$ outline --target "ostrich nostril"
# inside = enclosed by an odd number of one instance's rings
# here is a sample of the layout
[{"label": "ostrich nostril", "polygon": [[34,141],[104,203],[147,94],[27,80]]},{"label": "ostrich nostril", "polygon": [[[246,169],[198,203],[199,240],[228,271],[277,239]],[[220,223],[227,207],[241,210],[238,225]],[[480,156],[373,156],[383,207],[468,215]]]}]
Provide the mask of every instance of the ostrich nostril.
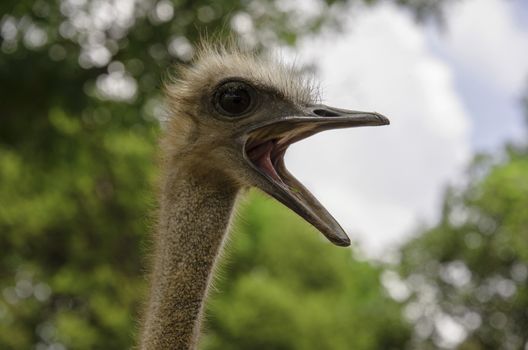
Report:
[{"label": "ostrich nostril", "polygon": [[336,117],[341,115],[337,113],[330,110],[322,109],[316,109],[312,112],[315,114],[319,116],[326,117]]}]

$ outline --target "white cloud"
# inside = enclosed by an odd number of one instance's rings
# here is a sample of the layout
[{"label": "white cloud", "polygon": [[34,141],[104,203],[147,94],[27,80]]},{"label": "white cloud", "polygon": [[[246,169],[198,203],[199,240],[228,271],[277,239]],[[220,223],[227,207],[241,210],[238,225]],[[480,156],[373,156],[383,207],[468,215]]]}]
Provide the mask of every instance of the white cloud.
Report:
[{"label": "white cloud", "polygon": [[424,32],[403,12],[390,5],[385,5],[358,11],[343,35],[327,34],[304,42],[297,54],[298,60],[315,62],[320,69],[319,73],[327,103],[337,107],[379,112],[389,117],[392,125],[383,127],[351,129],[325,132],[293,146],[286,157],[291,172],[307,185],[350,234],[351,238],[360,242],[369,254],[381,253],[382,248],[392,247],[410,233],[420,218],[430,222],[437,218],[444,185],[459,175],[470,155],[469,136],[469,119],[455,91],[450,67],[429,53]]},{"label": "white cloud", "polygon": [[449,23],[446,34],[441,37],[444,48],[453,59],[471,74],[479,76],[489,83],[494,84],[497,89],[501,89],[512,95],[518,94],[525,85],[528,68],[528,30],[515,20],[514,7],[511,3],[501,0],[468,0],[456,4],[448,9],[447,16]]},{"label": "white cloud", "polygon": [[475,127],[472,139],[474,147],[480,151],[496,152],[505,142],[515,140],[522,142],[526,139],[524,113],[520,103],[520,98],[528,85],[528,24],[518,12],[527,3],[523,0],[467,0],[451,4],[448,8],[446,31],[428,30],[428,42],[446,61],[452,68],[455,74],[456,84],[467,108],[471,113]]}]

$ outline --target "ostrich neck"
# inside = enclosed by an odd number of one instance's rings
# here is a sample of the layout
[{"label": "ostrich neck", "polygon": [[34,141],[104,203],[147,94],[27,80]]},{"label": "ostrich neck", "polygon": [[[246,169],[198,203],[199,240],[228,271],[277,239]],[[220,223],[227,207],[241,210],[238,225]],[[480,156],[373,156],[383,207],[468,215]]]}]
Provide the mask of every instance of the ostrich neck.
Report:
[{"label": "ostrich neck", "polygon": [[158,230],[155,241],[154,264],[151,279],[151,289],[142,332],[141,349],[145,350],[172,349],[194,349],[199,335],[201,316],[216,259],[220,251],[229,222],[238,190],[234,185],[215,172],[199,175],[189,171],[175,170],[172,166],[170,171],[165,177],[162,189]]}]

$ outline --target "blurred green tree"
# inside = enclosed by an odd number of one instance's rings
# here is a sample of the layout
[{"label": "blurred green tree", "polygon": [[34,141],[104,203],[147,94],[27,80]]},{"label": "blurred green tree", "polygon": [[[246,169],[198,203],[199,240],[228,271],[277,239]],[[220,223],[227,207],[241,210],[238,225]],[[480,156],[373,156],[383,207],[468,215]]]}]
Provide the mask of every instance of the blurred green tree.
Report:
[{"label": "blurred green tree", "polygon": [[406,315],[416,324],[414,342],[417,349],[433,349],[441,346],[452,347],[458,345],[458,349],[524,349],[528,346],[528,148],[524,146],[508,146],[499,162],[488,156],[478,156],[471,169],[468,184],[462,189],[447,190],[441,222],[410,243],[403,249],[402,273],[413,294],[406,306]]},{"label": "blurred green tree", "polygon": [[381,268],[373,267],[370,263],[358,261],[349,249],[338,249],[323,239],[319,233],[291,212],[277,205],[276,201],[253,197],[246,206],[234,231],[219,279],[216,284],[221,293],[213,294],[208,310],[209,322],[203,342],[204,349],[403,349],[410,336],[409,325],[400,318],[400,305],[387,296],[380,284]]},{"label": "blurred green tree", "polygon": [[[135,320],[144,290],[144,256],[148,248],[149,214],[154,208],[151,192],[156,179],[155,155],[158,120],[164,117],[159,88],[164,74],[172,63],[189,61],[200,33],[210,32],[223,38],[233,31],[246,45],[260,49],[277,42],[293,44],[298,34],[316,31],[323,25],[340,24],[339,9],[353,2],[371,4],[374,0],[321,0],[315,2],[318,10],[309,14],[278,1],[224,0],[220,1],[118,0],[2,0],[0,4],[0,229],[0,348],[13,349],[37,348],[120,349],[132,346],[136,330]],[[235,338],[248,348],[250,343],[266,344],[264,332],[277,332],[277,347],[294,347],[285,327],[278,328],[276,322],[291,322],[298,332],[315,343],[335,341],[338,348],[347,341],[345,326],[350,322],[363,332],[366,325],[347,313],[358,311],[378,326],[366,333],[381,338],[374,340],[358,336],[358,348],[369,348],[384,341],[399,345],[405,334],[405,327],[393,316],[382,312],[379,319],[368,311],[386,303],[388,311],[398,307],[385,299],[377,282],[378,270],[341,252],[313,267],[301,248],[296,254],[303,267],[329,276],[296,276],[286,267],[289,277],[278,276],[278,266],[267,267],[259,256],[269,256],[269,264],[285,252],[272,245],[270,227],[248,235],[263,235],[267,251],[248,258],[246,249],[257,249],[247,237],[236,245],[234,266],[244,271],[270,271],[254,277],[233,275],[233,286],[224,286],[233,300],[218,298],[211,307],[212,319],[211,333],[204,343],[206,348],[224,346]],[[414,11],[420,19],[424,14],[438,14],[438,1],[395,1]],[[289,243],[322,256],[314,241],[298,237],[300,242]],[[249,325],[259,321],[261,332],[253,336],[240,325],[231,324],[239,318]],[[246,303],[254,298],[269,309],[269,321],[263,307],[246,308]],[[250,224],[258,228],[262,223],[257,210],[252,210]],[[332,312],[324,313],[325,307],[335,311],[339,327],[329,318]],[[221,312],[231,303],[238,314]],[[395,334],[381,322],[394,322]],[[325,278],[331,279],[327,290],[320,285]],[[306,303],[300,303],[294,295],[306,295]],[[357,280],[344,272],[358,270]],[[238,259],[250,259],[243,270]]]}]

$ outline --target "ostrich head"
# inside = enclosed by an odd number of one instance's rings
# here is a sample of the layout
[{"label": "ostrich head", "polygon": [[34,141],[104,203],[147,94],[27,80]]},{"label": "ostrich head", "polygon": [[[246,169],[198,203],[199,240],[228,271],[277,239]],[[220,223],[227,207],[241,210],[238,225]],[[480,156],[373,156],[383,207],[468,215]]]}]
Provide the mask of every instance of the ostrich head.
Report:
[{"label": "ostrich head", "polygon": [[387,118],[377,113],[353,111],[330,107],[318,103],[317,91],[311,81],[289,66],[230,48],[204,46],[198,53],[192,65],[180,69],[178,78],[167,84],[166,92],[171,115],[168,124],[168,130],[162,144],[168,158],[173,159],[196,172],[230,180],[241,188],[256,187],[280,201],[315,227],[336,245],[345,246],[350,245],[350,240],[337,222],[310,192],[286,170],[283,158],[288,146],[295,142],[322,131],[337,128],[385,125],[390,123]]}]

